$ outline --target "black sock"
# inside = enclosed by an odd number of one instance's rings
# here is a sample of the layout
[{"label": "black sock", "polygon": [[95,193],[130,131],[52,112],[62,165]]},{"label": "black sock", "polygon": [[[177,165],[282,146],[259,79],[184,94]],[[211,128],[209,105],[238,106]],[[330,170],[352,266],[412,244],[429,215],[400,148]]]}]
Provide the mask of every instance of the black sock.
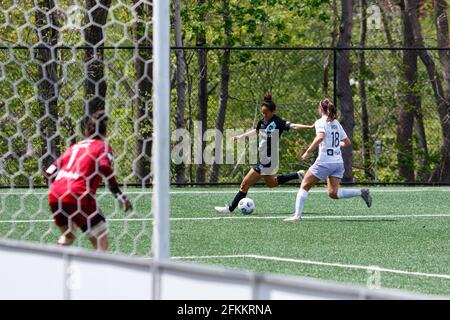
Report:
[{"label": "black sock", "polygon": [[240,201],[246,197],[247,193],[246,193],[239,191],[236,195],[232,203],[229,207],[230,211],[233,212],[236,208],[238,205]]},{"label": "black sock", "polygon": [[297,179],[299,179],[299,177],[298,173],[290,173],[292,174],[281,175],[277,177],[278,184],[280,185],[292,180]]}]

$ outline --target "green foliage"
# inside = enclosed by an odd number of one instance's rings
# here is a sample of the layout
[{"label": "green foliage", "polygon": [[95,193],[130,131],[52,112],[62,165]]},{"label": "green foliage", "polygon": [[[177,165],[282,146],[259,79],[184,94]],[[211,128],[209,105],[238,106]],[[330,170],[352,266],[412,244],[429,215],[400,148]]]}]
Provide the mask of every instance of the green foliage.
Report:
[{"label": "green foliage", "polygon": [[[339,22],[333,15],[332,0],[249,0],[207,1],[200,6],[196,0],[182,1],[183,44],[187,46],[195,46],[195,36],[200,32],[205,32],[207,45],[223,46],[227,43],[232,46],[262,47],[267,46],[330,46],[332,32]],[[230,57],[230,77],[227,114],[224,128],[251,128],[259,117],[259,108],[264,92],[271,91],[279,107],[278,114],[289,121],[310,124],[317,118],[315,107],[324,94],[332,97],[333,66],[331,53],[326,51],[278,51],[232,50]],[[0,152],[8,155],[1,158],[0,184],[9,184],[11,176],[27,185],[31,176],[37,182],[44,182],[40,172],[39,163],[44,149],[39,125],[45,109],[38,99],[39,64],[35,50],[0,50]],[[397,108],[407,88],[402,80],[403,73],[401,52],[369,52],[365,53],[367,62],[362,76],[366,83],[368,101],[370,132],[370,145],[376,140],[382,140],[383,150],[379,163],[379,178],[383,181],[399,181],[396,142]],[[111,117],[111,141],[118,157],[115,168],[125,182],[137,182],[130,174],[133,170],[137,140],[152,135],[152,125],[149,117],[141,120],[139,129],[136,122],[135,102],[137,89],[134,50],[105,50],[105,77],[108,86],[106,105]],[[58,73],[61,78],[58,100],[58,128],[61,150],[74,141],[82,138],[81,119],[84,113],[84,87],[85,67],[83,50],[58,50]],[[36,19],[32,0],[8,1],[0,3],[0,45],[35,45],[38,39],[35,27]],[[151,19],[139,18],[133,12],[131,0],[113,0],[105,29],[106,46],[133,45],[135,36],[151,29]],[[419,77],[416,85],[410,90],[421,95],[431,168],[438,164],[441,131],[431,88],[424,66],[419,62]],[[282,171],[291,171],[308,165],[298,159],[314,135],[314,130],[287,134],[282,139]],[[209,94],[208,128],[214,128],[220,101],[220,72],[223,61],[223,51],[208,51],[208,84]],[[198,64],[194,50],[185,50],[187,61],[187,82],[185,122],[194,121],[197,110]],[[358,84],[352,86],[355,109],[354,148],[355,180],[363,180],[360,105]],[[61,0],[59,15],[61,26],[58,45],[83,45],[82,29],[65,27],[69,17],[64,13],[76,3],[71,0]],[[431,7],[427,8],[421,19],[426,45],[435,46],[435,30]],[[220,167],[222,181],[241,179],[248,169],[248,165],[224,165]],[[402,38],[399,12],[393,11],[387,17],[394,43],[401,46]],[[367,46],[386,46],[386,30],[369,29]],[[356,83],[361,81],[358,69],[358,52],[351,52],[352,76]],[[356,5],[354,11],[353,44],[359,37],[359,9]],[[418,167],[417,160],[421,153],[415,142],[411,165]],[[328,64],[328,91],[323,93],[324,68]],[[172,111],[176,105],[176,88],[172,89]],[[148,113],[151,113],[151,96],[145,96],[148,106]],[[231,20],[224,22],[223,15],[229,12]],[[149,59],[152,52],[142,52],[141,56]],[[228,10],[223,9],[223,2],[228,2]],[[29,160],[29,151],[34,155],[34,161]],[[230,36],[225,35],[226,28],[232,31]],[[205,17],[205,23],[200,22],[200,17]],[[172,67],[176,60],[172,55]]]}]

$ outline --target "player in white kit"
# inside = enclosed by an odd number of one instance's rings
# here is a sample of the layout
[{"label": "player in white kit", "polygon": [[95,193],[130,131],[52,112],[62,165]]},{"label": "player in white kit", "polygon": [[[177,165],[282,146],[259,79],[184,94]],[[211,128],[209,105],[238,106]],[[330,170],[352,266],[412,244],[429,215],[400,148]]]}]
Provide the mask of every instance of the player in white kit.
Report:
[{"label": "player in white kit", "polygon": [[328,99],[323,99],[319,105],[319,112],[322,117],[315,122],[316,136],[314,140],[303,155],[301,160],[306,161],[315,149],[319,146],[319,154],[314,164],[310,167],[302,181],[301,186],[296,199],[295,214],[284,220],[286,221],[297,222],[302,219],[302,211],[310,189],[321,180],[327,179],[328,195],[333,199],[340,199],[361,196],[369,208],[372,202],[368,188],[356,189],[339,189],[340,181],[344,174],[345,169],[341,152],[341,147],[346,147],[352,144],[341,125],[336,119],[336,113],[333,103]]}]

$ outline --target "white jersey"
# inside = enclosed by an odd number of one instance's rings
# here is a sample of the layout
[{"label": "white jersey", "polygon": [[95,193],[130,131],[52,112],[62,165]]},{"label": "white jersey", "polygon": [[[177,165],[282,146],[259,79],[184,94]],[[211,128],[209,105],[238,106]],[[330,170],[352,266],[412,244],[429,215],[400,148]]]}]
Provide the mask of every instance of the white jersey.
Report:
[{"label": "white jersey", "polygon": [[348,137],[341,125],[336,119],[330,122],[327,122],[327,116],[323,116],[322,118],[317,120],[315,123],[316,134],[320,133],[324,133],[324,140],[320,143],[319,148],[319,155],[315,162],[319,164],[334,163],[343,163],[343,160],[341,152],[340,142]]}]

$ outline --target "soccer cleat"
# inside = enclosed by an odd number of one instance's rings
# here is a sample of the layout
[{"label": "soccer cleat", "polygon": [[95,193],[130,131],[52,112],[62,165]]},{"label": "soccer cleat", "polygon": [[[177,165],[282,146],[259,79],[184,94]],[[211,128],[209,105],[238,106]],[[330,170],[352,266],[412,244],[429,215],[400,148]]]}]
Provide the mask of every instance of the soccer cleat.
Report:
[{"label": "soccer cleat", "polygon": [[361,196],[365,202],[368,207],[370,208],[372,204],[372,198],[370,194],[370,190],[368,188],[364,188],[362,189],[361,190]]},{"label": "soccer cleat", "polygon": [[305,175],[305,171],[303,170],[299,170],[297,173],[299,177],[300,180],[304,180],[303,179]]},{"label": "soccer cleat", "polygon": [[61,235],[56,244],[56,245],[60,247],[67,246],[71,246],[75,240],[75,238],[68,238],[64,235]]},{"label": "soccer cleat", "polygon": [[219,213],[231,213],[230,208],[229,210],[229,206],[225,205],[227,206],[221,207],[215,207],[215,210]]},{"label": "soccer cleat", "polygon": [[284,221],[293,222],[296,223],[294,222],[299,222],[303,219],[302,218],[301,216],[292,215],[289,217],[282,220]]}]

